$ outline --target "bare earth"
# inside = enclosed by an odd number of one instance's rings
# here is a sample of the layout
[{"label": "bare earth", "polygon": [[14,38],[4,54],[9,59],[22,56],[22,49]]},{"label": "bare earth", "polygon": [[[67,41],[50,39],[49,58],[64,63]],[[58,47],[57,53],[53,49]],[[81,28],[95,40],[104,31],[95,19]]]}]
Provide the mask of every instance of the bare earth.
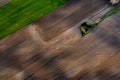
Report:
[{"label": "bare earth", "polygon": [[1,6],[9,2],[11,0],[0,0],[0,6]]},{"label": "bare earth", "polygon": [[[0,80],[55,80],[119,80],[120,78],[120,54],[119,56],[120,50],[120,27],[120,13],[108,18],[101,23],[94,30],[84,37],[82,39],[80,36],[79,26],[82,20],[86,18],[92,21],[96,20],[105,13],[107,9],[96,15],[94,14],[107,6],[109,7],[105,0],[71,0],[66,4],[47,15],[37,20],[31,24],[20,30],[16,32],[1,40],[0,41]],[[89,16],[94,16],[92,17]]]}]

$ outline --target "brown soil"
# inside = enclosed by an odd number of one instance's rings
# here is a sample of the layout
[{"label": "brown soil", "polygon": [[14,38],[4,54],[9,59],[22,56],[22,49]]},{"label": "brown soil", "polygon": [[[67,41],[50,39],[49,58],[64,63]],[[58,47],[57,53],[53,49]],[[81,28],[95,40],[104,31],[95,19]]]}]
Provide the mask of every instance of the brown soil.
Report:
[{"label": "brown soil", "polygon": [[[5,76],[10,76],[11,79],[15,78],[15,80],[70,80],[119,80],[120,76],[120,54],[119,56],[120,50],[120,39],[120,31],[120,25],[120,13],[108,18],[101,23],[90,33],[84,37],[81,38],[80,35],[79,27],[82,20],[88,17],[89,20],[97,20],[101,15],[102,17],[103,13],[102,14],[94,15],[96,11],[97,11],[105,7],[108,4],[103,0],[86,0],[88,1],[82,0],[71,0],[71,1],[49,14],[36,21],[22,29],[16,32],[1,40],[0,41],[0,71],[4,71],[2,72],[6,74],[3,77],[1,72],[0,75],[0,79],[7,80]],[[88,16],[93,16],[94,17],[90,17]],[[10,74],[10,72],[14,72]]]}]

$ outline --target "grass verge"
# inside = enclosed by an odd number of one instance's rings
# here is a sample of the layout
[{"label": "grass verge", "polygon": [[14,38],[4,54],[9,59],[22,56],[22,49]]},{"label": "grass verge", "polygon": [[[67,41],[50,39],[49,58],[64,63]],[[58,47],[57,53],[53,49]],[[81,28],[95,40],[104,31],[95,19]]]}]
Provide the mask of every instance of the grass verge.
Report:
[{"label": "grass verge", "polygon": [[50,12],[55,9],[59,6],[68,1],[69,0],[11,0],[11,2],[10,2],[5,5],[1,7],[0,8],[0,39],[1,39],[6,36],[27,25],[39,18]]}]

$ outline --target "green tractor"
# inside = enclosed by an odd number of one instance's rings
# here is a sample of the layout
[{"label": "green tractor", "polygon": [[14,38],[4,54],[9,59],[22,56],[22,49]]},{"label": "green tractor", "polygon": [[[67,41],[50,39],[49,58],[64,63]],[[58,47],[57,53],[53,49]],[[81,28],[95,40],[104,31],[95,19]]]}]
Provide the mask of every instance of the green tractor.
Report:
[{"label": "green tractor", "polygon": [[[108,17],[119,12],[120,12],[120,3],[119,5],[120,1],[120,0],[109,0],[113,6],[111,10],[101,17],[101,18],[94,22],[93,23],[89,22],[86,21],[81,24],[79,28],[81,33],[82,37],[89,33],[91,31],[101,22]],[[118,1],[116,3],[113,1]],[[114,2],[114,3],[113,4],[113,2]]]}]

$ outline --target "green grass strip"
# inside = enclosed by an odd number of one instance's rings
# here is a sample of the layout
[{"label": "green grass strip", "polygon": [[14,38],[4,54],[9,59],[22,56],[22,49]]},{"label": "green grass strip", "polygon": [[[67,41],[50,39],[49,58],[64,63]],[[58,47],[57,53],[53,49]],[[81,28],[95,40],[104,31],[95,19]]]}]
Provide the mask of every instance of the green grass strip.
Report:
[{"label": "green grass strip", "polygon": [[61,5],[68,1],[69,0],[12,0],[12,1],[1,7],[0,8],[0,39],[1,39],[10,34],[14,32],[31,23],[37,19],[41,17],[55,9]]}]

